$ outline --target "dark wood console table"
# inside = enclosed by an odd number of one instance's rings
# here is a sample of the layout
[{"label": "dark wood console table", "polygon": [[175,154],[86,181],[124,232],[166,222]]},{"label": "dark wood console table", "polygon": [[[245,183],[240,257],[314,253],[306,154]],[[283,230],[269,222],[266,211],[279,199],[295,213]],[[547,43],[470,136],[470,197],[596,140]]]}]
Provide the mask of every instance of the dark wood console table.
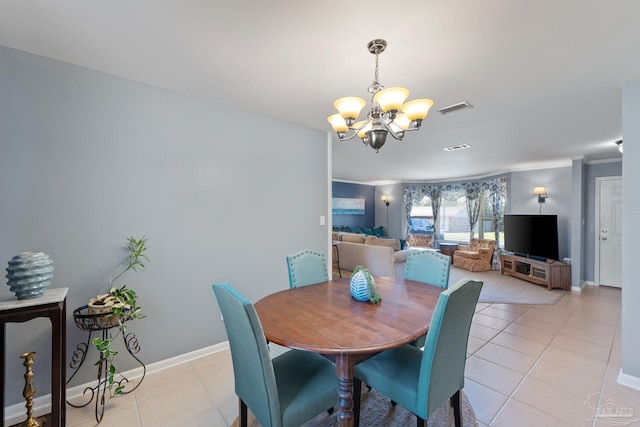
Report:
[{"label": "dark wood console table", "polygon": [[440,242],[438,245],[441,253],[445,255],[447,255],[453,258],[454,252],[459,249],[459,247],[458,243],[453,243]]},{"label": "dark wood console table", "polygon": [[[46,317],[50,319],[52,326],[51,378],[51,411],[50,424],[54,427],[65,427],[65,394],[66,350],[66,295],[69,288],[58,288],[56,289],[47,289],[42,296],[38,298],[21,300],[16,299],[0,301],[0,353],[3,359],[0,364],[0,401],[2,409],[0,411],[0,419],[4,424],[4,401],[6,346],[6,323],[16,323],[24,322],[41,317]],[[16,354],[25,353],[23,349]]]},{"label": "dark wood console table", "polygon": [[550,259],[542,261],[510,254],[503,254],[501,257],[501,274],[507,274],[537,284],[547,286],[548,289],[558,288],[566,290],[571,290],[571,266],[560,261]]}]

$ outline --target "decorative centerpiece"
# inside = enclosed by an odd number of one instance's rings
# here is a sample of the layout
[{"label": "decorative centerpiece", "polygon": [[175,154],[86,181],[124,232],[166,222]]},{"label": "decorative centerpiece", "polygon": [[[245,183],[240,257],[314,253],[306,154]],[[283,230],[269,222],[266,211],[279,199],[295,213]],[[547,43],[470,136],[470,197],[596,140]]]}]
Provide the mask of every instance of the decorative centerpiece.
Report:
[{"label": "decorative centerpiece", "polygon": [[6,277],[11,291],[14,292],[18,299],[31,299],[41,297],[46,289],[50,285],[53,274],[53,262],[48,255],[41,252],[22,252],[11,259],[8,264]]},{"label": "decorative centerpiece", "polygon": [[377,293],[373,276],[370,273],[364,266],[358,265],[353,271],[350,283],[350,290],[352,297],[358,301],[364,302],[368,301],[375,304],[382,300],[381,296]]}]

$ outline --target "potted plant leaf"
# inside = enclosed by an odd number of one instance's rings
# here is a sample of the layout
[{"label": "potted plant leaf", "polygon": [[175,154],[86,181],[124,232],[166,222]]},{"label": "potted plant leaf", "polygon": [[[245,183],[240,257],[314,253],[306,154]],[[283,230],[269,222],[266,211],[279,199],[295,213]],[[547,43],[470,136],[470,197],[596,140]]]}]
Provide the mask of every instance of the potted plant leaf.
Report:
[{"label": "potted plant leaf", "polygon": [[[115,282],[130,270],[142,271],[150,261],[146,253],[147,249],[145,236],[139,239],[128,237],[126,246],[129,251],[128,259],[111,275],[108,292],[91,299],[87,306],[89,315],[83,318],[90,317],[92,322],[89,329],[109,329],[108,338],[93,337],[92,342],[100,353],[102,357],[95,363],[101,373],[106,367],[106,385],[113,395],[121,393],[124,387],[121,383],[116,381],[115,376],[119,372],[115,364],[115,356],[119,353],[111,347],[112,342],[120,335],[126,336],[126,323],[132,320],[144,318],[136,299],[137,295],[135,291],[124,284],[120,286]],[[104,314],[104,316],[96,316],[96,314]],[[116,333],[110,333],[113,328]],[[106,362],[106,366],[99,366]]]}]

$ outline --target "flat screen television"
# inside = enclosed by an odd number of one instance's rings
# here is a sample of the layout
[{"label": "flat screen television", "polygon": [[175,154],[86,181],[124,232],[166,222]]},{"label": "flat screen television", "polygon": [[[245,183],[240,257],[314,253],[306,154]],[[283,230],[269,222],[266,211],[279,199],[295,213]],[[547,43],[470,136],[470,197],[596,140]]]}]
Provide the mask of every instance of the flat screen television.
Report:
[{"label": "flat screen television", "polygon": [[540,260],[551,259],[555,260],[559,259],[558,246],[558,238],[557,215],[514,215],[504,215],[504,246],[505,250],[513,252],[518,255]]}]

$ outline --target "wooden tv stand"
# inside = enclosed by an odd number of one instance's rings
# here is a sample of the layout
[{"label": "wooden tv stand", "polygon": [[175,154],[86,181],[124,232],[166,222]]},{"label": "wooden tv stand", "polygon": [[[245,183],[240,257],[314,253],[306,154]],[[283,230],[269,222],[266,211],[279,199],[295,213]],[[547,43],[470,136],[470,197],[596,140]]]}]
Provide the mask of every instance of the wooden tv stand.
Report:
[{"label": "wooden tv stand", "polygon": [[552,260],[541,261],[521,256],[506,254],[501,255],[501,274],[506,274],[537,284],[547,286],[548,289],[558,288],[566,290],[571,290],[571,266],[560,261]]}]

